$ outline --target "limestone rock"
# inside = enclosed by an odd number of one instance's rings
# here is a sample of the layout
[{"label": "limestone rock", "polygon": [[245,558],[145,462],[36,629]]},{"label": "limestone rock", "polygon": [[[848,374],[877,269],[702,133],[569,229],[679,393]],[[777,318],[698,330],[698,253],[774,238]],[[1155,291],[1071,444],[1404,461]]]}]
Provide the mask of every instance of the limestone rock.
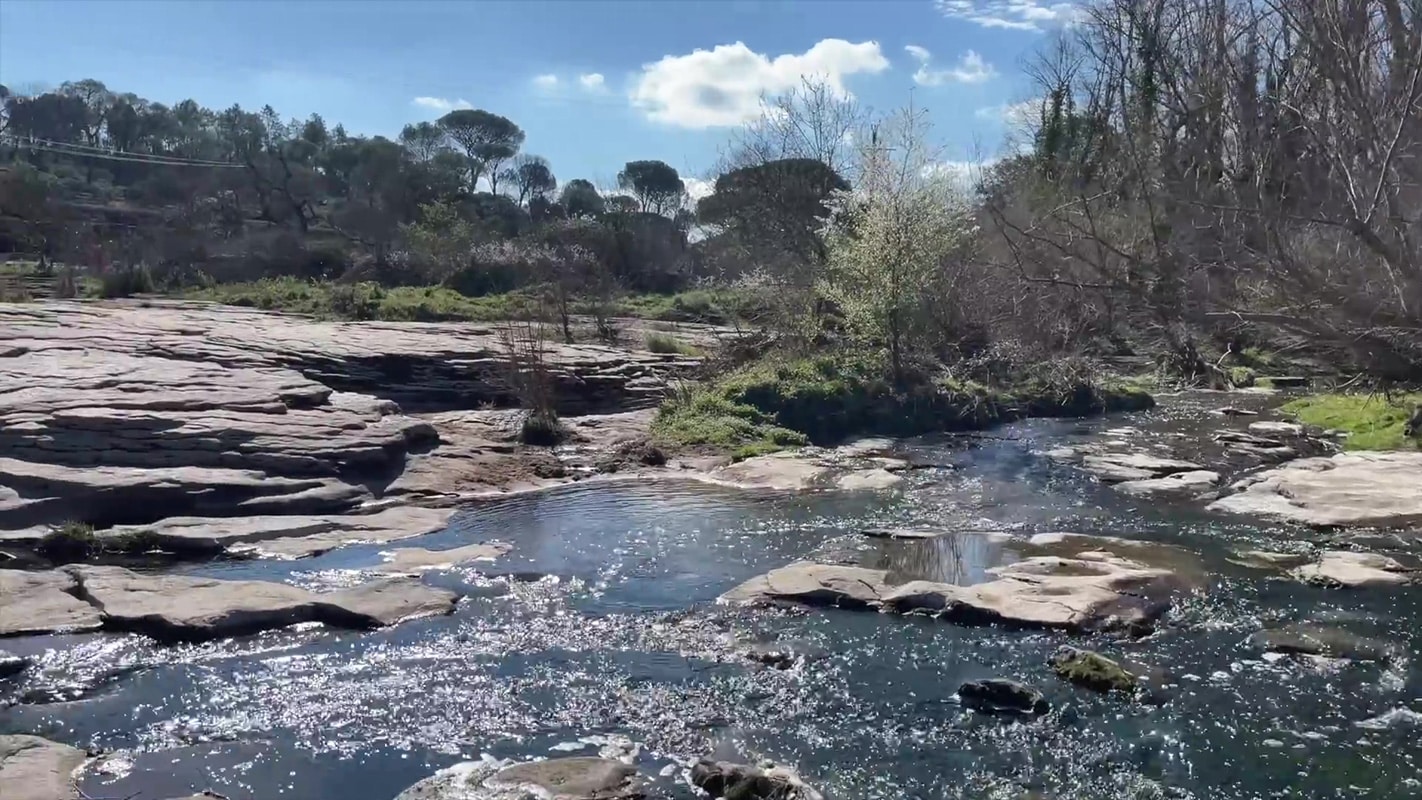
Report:
[{"label": "limestone rock", "polygon": [[1013,680],[997,678],[966,682],[960,686],[957,693],[963,706],[983,713],[1039,716],[1050,711],[1050,705],[1040,691]]},{"label": "limestone rock", "polygon": [[1140,452],[1115,453],[1107,452],[1097,452],[1083,457],[1081,461],[1083,468],[1095,475],[1104,483],[1116,483],[1164,478],[1177,473],[1199,471],[1203,469],[1200,465],[1186,461],[1155,456]]},{"label": "limestone rock", "polygon": [[1221,512],[1252,515],[1273,520],[1319,527],[1351,526],[1368,527],[1404,527],[1422,525],[1422,452],[1350,452],[1332,456],[1301,459],[1267,471],[1236,484],[1236,492],[1212,503],[1208,509]]},{"label": "limestone rock", "polygon": [[72,575],[62,571],[28,572],[13,570],[0,570],[0,636],[26,635],[59,631],[89,631],[101,627],[101,617],[98,610],[74,595],[79,585]]},{"label": "limestone rock", "polygon": [[709,481],[731,486],[782,491],[802,491],[819,489],[872,490],[891,488],[902,482],[902,476],[889,468],[900,469],[908,465],[900,460],[883,457],[862,457],[857,449],[851,448],[847,453],[817,448],[802,448],[753,457],[711,471],[705,478]]},{"label": "limestone rock", "polygon": [[846,608],[864,608],[877,605],[886,591],[884,571],[853,567],[821,564],[801,561],[751,579],[721,596],[721,602],[737,604],[766,604],[778,602],[787,602],[813,606],[830,606]]},{"label": "limestone rock", "polygon": [[0,788],[5,800],[77,800],[80,796],[73,784],[74,773],[88,760],[85,751],[35,736],[21,735],[0,735]]},{"label": "limestone rock", "polygon": [[1116,691],[1133,692],[1139,687],[1139,679],[1118,662],[1093,651],[1063,645],[1054,653],[1049,663],[1055,673],[1063,679],[1086,688],[1102,692]]},{"label": "limestone rock", "polygon": [[1267,652],[1292,653],[1337,658],[1374,661],[1388,661],[1405,656],[1405,649],[1394,643],[1359,636],[1343,629],[1308,623],[1297,623],[1278,628],[1259,630],[1250,637],[1250,644],[1256,649]]},{"label": "limestone rock", "polygon": [[465,762],[443,770],[405,790],[395,800],[638,800],[644,797],[635,768],[618,760],[584,757],[572,757],[529,762],[503,767],[492,761]]},{"label": "limestone rock", "polygon": [[701,759],[691,768],[691,782],[712,798],[727,798],[731,800],[823,800],[822,795],[810,787],[794,772],[786,768],[773,766],[764,768],[730,762]]},{"label": "limestone rock", "polygon": [[1289,569],[1306,564],[1314,558],[1310,554],[1254,550],[1246,550],[1238,552],[1228,560],[1232,563],[1254,568],[1276,570]]},{"label": "limestone rock", "polygon": [[1290,574],[1302,582],[1328,587],[1349,588],[1404,585],[1415,581],[1419,572],[1407,568],[1394,559],[1380,554],[1336,550],[1323,552],[1317,562],[1297,567]]},{"label": "limestone rock", "polygon": [[387,572],[410,573],[433,569],[444,569],[475,561],[492,561],[512,550],[512,545],[500,542],[491,542],[471,545],[443,550],[431,550],[423,548],[400,548],[382,553],[385,562],[377,569]]},{"label": "limestone rock", "polygon": [[1252,434],[1265,437],[1275,437],[1292,438],[1304,436],[1304,427],[1297,423],[1277,421],[1258,421],[1250,423],[1247,430]]},{"label": "limestone rock", "polygon": [[1128,481],[1116,484],[1115,488],[1123,493],[1139,497],[1194,497],[1211,489],[1221,480],[1220,473],[1204,470],[1194,470],[1175,473],[1159,478]]}]

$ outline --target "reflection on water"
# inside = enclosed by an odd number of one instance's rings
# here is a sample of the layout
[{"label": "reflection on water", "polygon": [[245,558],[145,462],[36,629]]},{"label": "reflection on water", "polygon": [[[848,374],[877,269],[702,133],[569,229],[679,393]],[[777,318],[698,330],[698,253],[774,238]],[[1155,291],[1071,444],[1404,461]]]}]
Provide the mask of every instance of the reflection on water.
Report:
[{"label": "reflection on water", "polygon": [[[1419,796],[1422,745],[1403,729],[1371,730],[1355,724],[1399,706],[1422,709],[1422,682],[1414,669],[1422,611],[1415,589],[1336,594],[1266,577],[1225,561],[1230,546],[1276,547],[1299,532],[1250,526],[1178,507],[1136,504],[1040,456],[1040,451],[1120,423],[1036,422],[1012,426],[989,438],[925,440],[907,445],[918,459],[946,467],[916,471],[906,492],[875,495],[775,496],[679,484],[606,485],[517,497],[469,508],[447,530],[412,543],[433,550],[500,538],[516,545],[504,560],[426,575],[468,596],[452,615],[367,634],[304,628],[226,642],[158,648],[137,637],[96,636],[8,640],[4,647],[41,657],[39,673],[0,691],[28,702],[0,711],[0,731],[34,732],[119,753],[83,786],[93,797],[168,797],[210,788],[235,799],[284,797],[386,800],[435,769],[484,753],[505,759],[599,751],[634,753],[667,798],[691,798],[675,766],[701,754],[791,762],[835,798],[1019,798],[1028,790],[1053,798],[1395,798]],[[829,556],[888,570],[894,580],[927,579],[963,584],[987,580],[987,569],[1067,545],[1023,543],[1026,535],[1054,531],[1095,531],[1147,543],[1208,575],[1208,590],[1174,610],[1169,628],[1143,641],[1073,640],[1058,634],[950,626],[930,620],[853,612],[752,612],[715,605],[717,595],[753,575],[801,558]],[[1387,665],[1264,658],[1246,643],[1260,625],[1310,619],[1398,643],[1414,656]],[[1165,670],[1170,684],[1156,705],[1092,694],[1058,682],[1044,664],[1050,652],[1070,640]],[[337,586],[379,562],[382,548],[361,546],[298,562],[235,562],[192,566],[197,573]],[[1028,724],[973,717],[953,701],[960,681],[993,676],[1013,677],[1042,688],[1057,711]],[[777,639],[823,655],[789,671],[764,668],[743,657],[749,643]],[[936,528],[955,533],[925,541],[885,541],[859,536],[864,527]],[[1147,437],[1166,421],[1149,415],[1131,422]],[[968,531],[1011,531],[1013,539]]]}]

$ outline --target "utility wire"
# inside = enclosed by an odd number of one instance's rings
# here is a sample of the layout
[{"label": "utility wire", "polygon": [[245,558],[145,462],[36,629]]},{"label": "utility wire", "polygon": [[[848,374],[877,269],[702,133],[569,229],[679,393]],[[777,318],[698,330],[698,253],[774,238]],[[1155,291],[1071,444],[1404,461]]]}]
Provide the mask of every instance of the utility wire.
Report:
[{"label": "utility wire", "polygon": [[19,148],[75,157],[92,158],[103,160],[171,166],[184,166],[243,169],[245,165],[236,163],[194,159],[182,159],[174,157],[122,152],[41,139],[24,139],[0,133],[0,142],[5,142]]},{"label": "utility wire", "polygon": [[23,137],[13,134],[0,134],[0,139],[7,139],[13,143],[20,145],[31,143],[68,150],[79,151],[84,154],[111,155],[118,155],[167,161],[184,164],[219,166],[241,166],[232,162],[144,153],[134,153],[116,150],[112,148],[69,142],[58,141],[35,137]]}]

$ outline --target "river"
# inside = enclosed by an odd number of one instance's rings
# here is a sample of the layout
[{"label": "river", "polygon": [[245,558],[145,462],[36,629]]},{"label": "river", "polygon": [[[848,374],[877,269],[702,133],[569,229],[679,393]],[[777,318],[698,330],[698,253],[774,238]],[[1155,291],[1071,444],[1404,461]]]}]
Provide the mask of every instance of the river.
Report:
[{"label": "river", "polygon": [[[160,648],[137,636],[94,635],[6,640],[6,649],[42,657],[24,684],[0,690],[19,703],[0,711],[0,732],[27,732],[114,752],[83,786],[92,797],[164,798],[207,788],[231,797],[388,800],[436,769],[486,754],[502,759],[604,752],[632,756],[668,797],[692,797],[678,766],[706,754],[793,764],[807,781],[839,800],[983,798],[1397,798],[1422,796],[1422,745],[1415,728],[1357,726],[1396,707],[1422,704],[1422,682],[1413,666],[1422,638],[1422,593],[1405,589],[1332,592],[1275,579],[1226,560],[1236,547],[1287,548],[1308,533],[1213,516],[1184,505],[1129,499],[1042,455],[1048,449],[1131,425],[1135,436],[1201,436],[1208,423],[1196,402],[1134,416],[1090,421],[1029,420],[980,436],[932,437],[900,443],[901,450],[921,465],[901,491],[777,496],[674,482],[601,483],[499,500],[463,510],[447,530],[412,542],[434,550],[496,538],[515,546],[498,562],[427,574],[426,581],[468,594],[454,614],[366,634],[306,628],[211,644]],[[718,606],[716,596],[751,576],[806,557],[886,568],[903,577],[968,582],[1012,556],[1011,546],[972,533],[914,542],[869,539],[858,532],[868,526],[1102,533],[1179,545],[1197,555],[1208,578],[1204,592],[1177,606],[1159,632],[1139,642],[982,628],[856,611],[749,611]],[[1399,643],[1410,656],[1386,664],[1263,657],[1246,643],[1259,627],[1306,619]],[[1067,641],[1164,669],[1168,687],[1151,703],[1094,694],[1057,680],[1044,662]],[[316,589],[352,583],[384,548],[357,545],[303,561],[213,562],[184,569],[225,578],[283,579]],[[963,680],[1000,676],[1021,680],[1044,691],[1054,712],[1026,722],[974,715],[958,706],[953,694]],[[766,667],[744,657],[748,646],[769,639],[791,644],[808,656],[788,671]]]}]

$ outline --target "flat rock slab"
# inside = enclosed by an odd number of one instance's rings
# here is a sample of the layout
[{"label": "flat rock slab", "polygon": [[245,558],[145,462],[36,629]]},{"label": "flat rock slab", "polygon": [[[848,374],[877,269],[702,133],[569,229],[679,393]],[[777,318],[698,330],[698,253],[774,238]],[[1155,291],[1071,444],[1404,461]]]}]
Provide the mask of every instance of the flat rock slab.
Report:
[{"label": "flat rock slab", "polygon": [[14,570],[0,570],[0,636],[13,636],[65,631],[88,631],[98,629],[103,622],[99,610],[77,597],[78,583],[74,576],[63,571],[30,572]]},{"label": "flat rock slab", "polygon": [[395,800],[637,800],[643,797],[636,769],[620,761],[586,757],[569,757],[502,766],[498,762],[486,761],[467,762],[445,769],[405,790]]},{"label": "flat rock slab", "polygon": [[1324,551],[1316,562],[1294,568],[1290,573],[1297,580],[1314,585],[1337,588],[1351,588],[1406,585],[1415,582],[1422,574],[1415,570],[1409,569],[1395,559],[1380,554],[1348,551]]},{"label": "flat rock slab", "polygon": [[423,548],[400,548],[382,553],[384,561],[378,568],[381,572],[414,573],[434,569],[445,569],[477,561],[493,561],[511,551],[512,545],[500,542],[476,544],[444,550],[431,550]]},{"label": "flat rock slab", "polygon": [[116,567],[79,566],[37,573],[0,572],[6,603],[0,607],[0,633],[12,635],[102,628],[143,633],[161,641],[200,641],[247,634],[308,622],[318,622],[337,627],[369,629],[391,625],[412,618],[451,612],[459,597],[453,592],[429,587],[411,578],[391,578],[336,592],[316,593],[285,584],[259,581],[233,581],[177,575],[147,575]]},{"label": "flat rock slab", "polygon": [[1321,527],[1405,527],[1422,526],[1422,452],[1350,452],[1327,457],[1306,458],[1269,470],[1235,485],[1236,492],[1212,503],[1208,509],[1221,512],[1256,516],[1272,520]]},{"label": "flat rock slab", "polygon": [[5,800],[77,800],[81,797],[73,782],[74,773],[87,761],[87,754],[82,750],[35,736],[21,735],[0,735],[0,791]]},{"label": "flat rock slab", "polygon": [[1129,495],[1139,497],[1195,497],[1214,488],[1221,481],[1221,475],[1217,472],[1205,470],[1192,470],[1172,474],[1164,477],[1121,482],[1115,485],[1117,490]]},{"label": "flat rock slab", "polygon": [[1111,453],[1099,452],[1082,457],[1081,466],[1104,483],[1115,483],[1156,479],[1183,472],[1202,471],[1203,467],[1192,462],[1156,456],[1140,452]]},{"label": "flat rock slab", "polygon": [[1249,424],[1248,431],[1252,434],[1267,437],[1297,438],[1304,435],[1304,428],[1301,424],[1281,421],[1257,421]]},{"label": "flat rock slab", "polygon": [[1387,661],[1405,656],[1406,649],[1395,643],[1359,636],[1343,629],[1307,623],[1297,623],[1278,628],[1261,630],[1251,636],[1249,644],[1262,651],[1375,661]]},{"label": "flat rock slab", "polygon": [[174,517],[150,525],[122,526],[96,532],[100,539],[129,536],[141,532],[162,549],[178,553],[241,550],[259,555],[303,556],[316,554],[350,543],[384,543],[426,534],[445,527],[454,510],[404,506],[396,506],[369,513],[314,515],[259,515],[231,518]]},{"label": "flat rock slab", "polygon": [[1040,545],[1071,549],[1074,556],[1039,555],[989,570],[992,580],[965,586],[921,580],[890,586],[887,571],[800,561],[749,580],[722,595],[722,603],[756,605],[784,603],[926,614],[964,625],[998,624],[1015,627],[1081,630],[1121,629],[1131,631],[1148,629],[1169,607],[1175,595],[1193,589],[1193,582],[1176,570],[1148,565],[1107,552],[1111,540],[1060,536]]},{"label": "flat rock slab", "polygon": [[835,490],[880,490],[895,487],[904,480],[899,472],[909,464],[899,459],[881,456],[864,456],[865,448],[849,445],[844,450],[811,448],[784,451],[750,458],[712,470],[702,478],[707,481],[741,488],[764,489],[780,491]]}]

